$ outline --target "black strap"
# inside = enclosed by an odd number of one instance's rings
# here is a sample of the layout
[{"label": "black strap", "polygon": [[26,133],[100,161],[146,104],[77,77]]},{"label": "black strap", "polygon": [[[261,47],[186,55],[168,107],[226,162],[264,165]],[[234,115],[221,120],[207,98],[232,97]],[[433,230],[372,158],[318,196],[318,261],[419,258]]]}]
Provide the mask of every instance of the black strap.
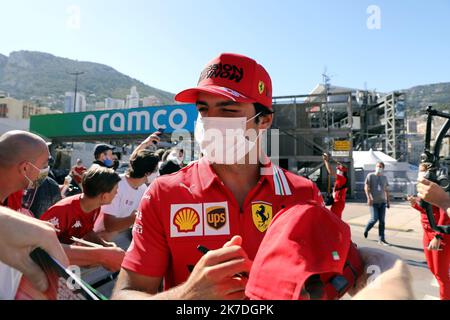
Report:
[{"label": "black strap", "polygon": [[348,188],[347,187],[347,185],[345,185],[339,188],[336,188],[333,190],[338,191]]},{"label": "black strap", "polygon": [[346,261],[344,268],[344,270],[348,267],[351,271],[353,275],[354,280],[353,283],[354,281],[353,287],[356,288],[357,278],[358,276],[356,271],[352,266],[349,261]]}]

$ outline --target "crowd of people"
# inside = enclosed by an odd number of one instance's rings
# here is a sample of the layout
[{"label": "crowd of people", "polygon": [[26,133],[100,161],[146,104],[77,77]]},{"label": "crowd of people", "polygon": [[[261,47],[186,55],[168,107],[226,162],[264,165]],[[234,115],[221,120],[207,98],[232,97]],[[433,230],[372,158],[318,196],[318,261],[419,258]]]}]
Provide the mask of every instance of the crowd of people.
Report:
[{"label": "crowd of people", "polygon": [[[102,266],[111,271],[120,271],[112,297],[116,299],[300,299],[336,299],[348,292],[361,299],[407,299],[413,297],[407,266],[396,257],[381,250],[358,248],[352,241],[349,227],[342,219],[348,186],[347,167],[339,162],[335,170],[328,155],[323,156],[325,167],[335,181],[330,210],[326,208],[320,191],[312,181],[287,171],[272,163],[260,148],[260,133],[250,138],[246,131],[263,132],[272,126],[273,116],[271,79],[266,70],[253,59],[238,54],[221,54],[207,64],[202,73],[197,87],[182,91],[175,98],[178,102],[195,103],[199,114],[195,130],[195,139],[200,147],[201,158],[187,165],[184,160],[184,151],[180,149],[150,151],[160,140],[161,131],[153,133],[134,150],[129,159],[129,169],[120,176],[115,170],[118,166],[113,147],[105,144],[96,145],[93,165],[85,167],[81,160],[77,160],[64,184],[60,186],[52,179],[49,163],[50,155],[47,143],[38,135],[22,131],[12,131],[0,136],[0,299],[14,299],[24,276],[43,292],[48,285],[45,275],[29,257],[31,250],[40,246],[65,266],[76,265],[81,267]],[[383,175],[384,164],[378,163],[376,172],[366,178],[366,192],[372,215],[365,232],[366,236],[376,222],[380,225],[380,244],[387,244],[384,235],[385,208],[390,206],[387,179]],[[436,213],[447,219],[450,209],[450,198],[436,185],[422,178],[419,182],[419,197],[435,205]],[[444,288],[441,292],[443,298],[448,298],[448,279],[443,274],[446,265],[448,271],[448,250],[444,253],[431,252],[427,257],[430,267]],[[208,141],[207,131],[212,129],[224,142],[229,129],[237,129],[237,143],[233,145]],[[366,286],[367,274],[365,266],[377,264],[383,272],[378,282],[382,286]],[[447,239],[429,230],[423,243],[431,250],[438,250]],[[126,252],[113,241],[117,235],[131,230],[131,244]],[[255,150],[258,162],[248,161]],[[272,278],[277,286],[269,284]]]}]

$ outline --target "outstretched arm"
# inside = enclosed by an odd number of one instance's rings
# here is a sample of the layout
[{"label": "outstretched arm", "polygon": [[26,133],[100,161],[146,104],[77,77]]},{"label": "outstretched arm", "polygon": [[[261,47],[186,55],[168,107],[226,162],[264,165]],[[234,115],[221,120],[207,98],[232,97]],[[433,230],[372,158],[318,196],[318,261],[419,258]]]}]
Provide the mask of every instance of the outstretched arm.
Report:
[{"label": "outstretched arm", "polygon": [[336,173],[332,167],[331,166],[329,162],[329,155],[327,154],[323,154],[322,159],[323,157],[324,164],[326,169],[328,173],[331,177],[336,178]]}]

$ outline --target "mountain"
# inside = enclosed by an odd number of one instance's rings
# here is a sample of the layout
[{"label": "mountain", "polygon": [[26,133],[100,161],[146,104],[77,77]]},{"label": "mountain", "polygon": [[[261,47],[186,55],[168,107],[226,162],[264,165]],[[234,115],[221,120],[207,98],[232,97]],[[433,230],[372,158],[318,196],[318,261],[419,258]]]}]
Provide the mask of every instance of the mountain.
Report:
[{"label": "mountain", "polygon": [[406,94],[408,107],[413,111],[423,110],[426,106],[431,105],[437,109],[450,109],[450,82],[446,83],[441,83],[425,85],[416,86],[407,90],[403,90]]},{"label": "mountain", "polygon": [[57,102],[55,107],[62,108],[63,101],[62,97],[66,92],[74,90],[75,79],[68,72],[80,71],[85,73],[79,77],[78,90],[85,93],[91,103],[103,101],[106,97],[125,99],[132,86],[136,86],[141,98],[148,96],[155,96],[164,104],[174,104],[173,94],[149,86],[139,81],[121,73],[106,65],[96,63],[77,61],[59,57],[46,53],[26,51],[11,52],[9,57],[0,54],[0,91],[8,92],[13,97],[20,99],[44,100],[53,96]]}]

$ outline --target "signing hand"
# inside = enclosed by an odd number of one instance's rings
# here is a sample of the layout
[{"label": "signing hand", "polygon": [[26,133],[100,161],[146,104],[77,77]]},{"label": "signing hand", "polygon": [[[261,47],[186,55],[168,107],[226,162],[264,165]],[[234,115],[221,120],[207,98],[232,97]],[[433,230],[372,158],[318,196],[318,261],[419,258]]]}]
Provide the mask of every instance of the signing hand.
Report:
[{"label": "signing hand", "polygon": [[182,295],[182,299],[209,300],[236,300],[245,299],[245,287],[247,283],[247,279],[243,277],[236,277],[236,274],[249,273],[251,266],[251,262],[245,252],[240,245],[243,240],[239,237],[234,237],[232,240],[225,244],[223,248],[216,250],[211,250],[199,260],[186,283],[181,286]]}]

